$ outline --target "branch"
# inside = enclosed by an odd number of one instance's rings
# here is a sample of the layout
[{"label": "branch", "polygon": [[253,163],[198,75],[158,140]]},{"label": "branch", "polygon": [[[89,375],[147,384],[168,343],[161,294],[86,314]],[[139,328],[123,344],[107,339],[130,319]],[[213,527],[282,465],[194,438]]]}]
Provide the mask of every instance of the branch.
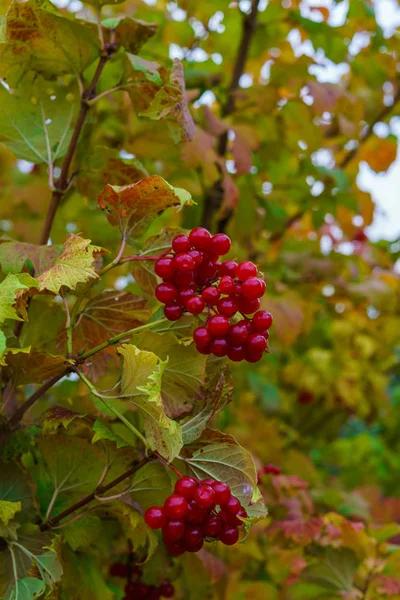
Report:
[{"label": "branch", "polygon": [[141,461],[124,473],[106,485],[97,487],[95,490],[70,507],[44,523],[39,527],[42,532],[50,529],[57,525],[62,520],[81,508],[82,508],[97,498],[95,497],[105,493],[132,475],[141,468],[149,461],[151,457],[144,457]]},{"label": "branch", "polygon": [[76,122],[68,148],[62,164],[60,176],[55,183],[55,189],[53,190],[51,199],[40,240],[41,245],[47,244],[57,210],[62,199],[69,186],[69,171],[76,149],[78,141],[90,107],[89,101],[95,96],[95,90],[104,67],[107,62],[115,50],[115,45],[105,45],[103,54],[101,56],[92,80],[87,89],[82,95],[80,111]]},{"label": "branch", "polygon": [[[244,17],[241,38],[238,48],[231,81],[228,90],[227,98],[221,112],[223,118],[233,113],[235,106],[235,94],[238,87],[240,78],[243,74],[253,34],[256,28],[258,11],[259,0],[252,0],[252,7],[250,13]],[[220,177],[216,183],[212,186],[205,198],[202,220],[202,225],[209,229],[212,223],[213,216],[219,209],[222,203],[223,193]],[[224,132],[219,138],[217,148],[218,155],[223,158],[227,152],[228,132]]]}]

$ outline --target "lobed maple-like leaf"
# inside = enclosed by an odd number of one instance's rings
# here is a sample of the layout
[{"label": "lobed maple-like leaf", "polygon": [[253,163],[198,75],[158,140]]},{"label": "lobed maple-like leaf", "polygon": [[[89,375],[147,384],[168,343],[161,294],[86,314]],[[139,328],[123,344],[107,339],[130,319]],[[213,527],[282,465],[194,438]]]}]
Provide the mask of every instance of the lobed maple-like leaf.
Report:
[{"label": "lobed maple-like leaf", "polygon": [[98,197],[98,202],[101,209],[105,211],[110,224],[118,227],[125,238],[135,241],[147,228],[151,220],[172,206],[189,206],[194,204],[190,194],[184,190],[172,187],[161,177],[157,175],[152,175],[136,183],[122,187],[107,185]]},{"label": "lobed maple-like leaf", "polygon": [[113,37],[119,48],[124,48],[128,53],[137,54],[144,44],[157,33],[158,23],[150,23],[142,20],[129,17],[114,17],[102,21],[102,26],[113,31],[114,35]]},{"label": "lobed maple-like leaf", "polygon": [[5,273],[21,273],[24,267],[32,265],[35,276],[39,276],[42,272],[51,267],[60,252],[60,247],[47,245],[38,245],[22,242],[6,239],[0,241],[0,264],[1,270]]},{"label": "lobed maple-like leaf", "polygon": [[5,279],[0,284],[0,323],[4,322],[6,319],[23,320],[16,310],[15,305],[18,299],[17,296],[20,291],[29,289],[31,285],[36,285],[35,280],[27,274],[21,274],[17,276],[9,273]]},{"label": "lobed maple-like leaf", "polygon": [[10,374],[15,385],[22,385],[30,383],[40,383],[52,377],[62,374],[69,365],[74,364],[72,361],[60,355],[54,355],[39,351],[34,348],[27,350],[17,352],[13,351],[5,352],[5,357],[6,369]]},{"label": "lobed maple-like leaf", "polygon": [[52,292],[58,294],[63,286],[68,288],[74,290],[79,283],[83,283],[93,278],[97,280],[98,276],[94,268],[94,264],[96,255],[102,252],[101,248],[91,244],[90,240],[86,240],[75,234],[69,234],[61,252],[51,267],[44,271],[37,279],[40,285],[40,290],[47,290]]}]

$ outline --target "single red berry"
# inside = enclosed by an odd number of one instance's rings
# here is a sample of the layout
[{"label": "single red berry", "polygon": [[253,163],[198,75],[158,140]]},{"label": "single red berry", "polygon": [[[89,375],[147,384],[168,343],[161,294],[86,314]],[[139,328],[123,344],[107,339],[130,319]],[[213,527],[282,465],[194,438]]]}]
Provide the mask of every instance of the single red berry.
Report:
[{"label": "single red berry", "polygon": [[215,481],[212,486],[214,490],[215,494],[215,503],[219,505],[224,505],[228,503],[231,496],[231,492],[229,486],[223,482]]},{"label": "single red berry", "polygon": [[267,344],[265,337],[262,334],[256,333],[249,335],[247,342],[247,346],[248,352],[255,355],[256,354],[262,353],[266,350]]},{"label": "single red berry", "polygon": [[211,241],[211,233],[207,229],[200,227],[196,227],[198,228],[193,229],[189,235],[189,239],[190,243],[195,249],[203,250],[208,249]]},{"label": "single red berry", "polygon": [[149,585],[151,586],[148,586],[148,590],[146,598],[146,600],[160,600],[161,596],[161,592],[160,589],[153,585]]},{"label": "single red berry", "polygon": [[174,556],[178,556],[183,554],[185,551],[185,546],[182,538],[181,540],[180,540],[176,542],[171,542],[166,544],[166,548],[169,553]]},{"label": "single red berry", "polygon": [[194,275],[194,271],[189,271],[187,272],[176,272],[172,280],[177,289],[186,289],[191,287],[195,288]]},{"label": "single red berry", "polygon": [[264,279],[259,278],[259,280],[261,284],[262,292],[262,296],[265,293],[266,289],[266,283]]},{"label": "single red berry", "polygon": [[197,489],[197,484],[196,480],[192,478],[187,476],[183,476],[178,479],[175,485],[175,492],[180,495],[186,498],[192,498],[196,489]]},{"label": "single red berry", "polygon": [[196,268],[197,267],[203,262],[204,258],[204,254],[201,252],[197,250],[190,250],[187,254],[192,257],[193,260]]},{"label": "single red berry", "polygon": [[217,338],[221,338],[225,337],[229,330],[230,325],[227,317],[223,315],[214,315],[209,321],[208,328],[212,337]]},{"label": "single red berry", "polygon": [[207,261],[202,264],[198,267],[197,272],[198,281],[203,284],[210,283],[214,279],[217,274],[217,268],[211,261]]},{"label": "single red berry", "polygon": [[164,505],[164,511],[167,517],[171,519],[179,519],[184,518],[188,508],[187,500],[182,496],[178,494],[172,494],[165,500]]},{"label": "single red berry", "polygon": [[203,539],[199,540],[201,541],[193,542],[185,541],[185,549],[187,552],[191,552],[194,553],[200,551],[203,546]]},{"label": "single red berry", "polygon": [[145,522],[150,528],[154,529],[158,529],[162,528],[166,521],[166,516],[163,508],[159,507],[151,507],[146,510],[144,517]]},{"label": "single red berry", "polygon": [[183,234],[179,234],[173,239],[172,244],[172,248],[176,254],[185,253],[190,250],[190,244],[188,236],[187,236]]},{"label": "single red berry", "polygon": [[243,344],[247,339],[249,335],[249,331],[247,326],[241,322],[231,325],[228,335],[229,342],[234,346],[238,346]]},{"label": "single red berry", "polygon": [[268,474],[279,475],[281,474],[281,468],[277,466],[269,463],[265,465],[262,470],[264,474]]},{"label": "single red berry", "polygon": [[203,300],[198,296],[194,296],[190,298],[189,298],[185,306],[187,311],[192,314],[195,315],[199,314],[204,310],[205,306],[205,304]]},{"label": "single red berry", "polygon": [[233,515],[227,512],[226,514],[227,516],[227,523],[230,525],[237,527],[243,525],[243,521],[238,518],[238,517],[247,518],[247,513],[243,506],[241,507],[236,515]]},{"label": "single red berry", "polygon": [[198,525],[192,524],[187,524],[185,530],[184,537],[185,543],[185,547],[187,544],[192,545],[197,545],[203,538],[203,532],[202,528]]},{"label": "single red berry", "polygon": [[202,326],[200,326],[195,330],[193,334],[193,338],[195,343],[198,348],[206,348],[210,343],[212,339],[212,337],[210,333],[206,327]]},{"label": "single red berry", "polygon": [[251,299],[246,297],[239,297],[237,300],[239,311],[245,314],[251,314],[258,310],[260,306],[260,299],[256,298]]},{"label": "single red berry", "polygon": [[221,532],[219,536],[219,539],[223,544],[228,545],[233,545],[238,541],[239,537],[239,532],[237,528],[237,527],[232,526],[228,525],[224,525]]},{"label": "single red berry", "polygon": [[251,299],[256,298],[260,298],[263,294],[263,287],[261,282],[262,280],[258,278],[254,277],[250,277],[243,282],[241,288],[241,295]]},{"label": "single red berry", "polygon": [[175,591],[174,587],[168,579],[165,579],[162,583],[160,587],[161,596],[165,598],[170,598],[174,596]]},{"label": "single red berry", "polygon": [[233,293],[235,290],[235,284],[233,279],[229,276],[222,276],[222,277],[219,283],[218,288],[221,293],[229,295]]},{"label": "single red berry", "polygon": [[204,288],[202,292],[202,298],[206,305],[211,306],[215,305],[219,299],[220,297],[220,293],[216,287],[210,286],[205,288]]},{"label": "single red berry", "polygon": [[236,515],[239,511],[241,507],[241,502],[234,496],[232,494],[228,501],[224,506],[224,510],[230,514]]},{"label": "single red berry", "polygon": [[168,282],[163,282],[165,283],[160,283],[157,287],[155,291],[155,295],[157,299],[161,302],[165,304],[169,304],[173,302],[177,298],[178,292],[176,288],[172,283]]},{"label": "single red berry", "polygon": [[228,358],[234,362],[239,362],[243,360],[244,360],[245,355],[245,351],[243,347],[241,346],[236,347],[234,346],[228,346],[227,354]]},{"label": "single red berry", "polygon": [[215,502],[215,493],[212,487],[208,485],[201,485],[198,486],[194,495],[194,499],[197,503],[197,504],[203,508],[210,508]]},{"label": "single red berry", "polygon": [[257,268],[255,264],[249,261],[244,261],[240,263],[239,264],[236,270],[236,274],[237,278],[241,281],[244,281],[251,277],[255,277],[257,274]]},{"label": "single red berry", "polygon": [[214,339],[211,343],[211,352],[217,357],[223,357],[227,355],[228,345],[228,344],[225,338],[217,338],[219,339]]},{"label": "single red berry", "polygon": [[211,240],[210,247],[211,252],[217,255],[224,255],[228,253],[230,249],[231,245],[231,240],[227,235],[222,233],[218,233],[213,236]]},{"label": "single red berry", "polygon": [[309,404],[313,402],[314,400],[314,395],[310,392],[306,390],[302,390],[298,392],[297,401],[301,404]]},{"label": "single red berry", "polygon": [[162,527],[162,532],[163,538],[166,543],[172,542],[176,542],[184,536],[185,528],[185,524],[183,520],[170,520]]},{"label": "single red berry", "polygon": [[217,309],[219,313],[224,315],[228,317],[231,317],[236,314],[236,313],[238,309],[238,305],[236,301],[234,299],[230,298],[222,298],[218,301],[217,305]]},{"label": "single red berry", "polygon": [[267,311],[261,310],[255,313],[252,319],[254,329],[258,332],[263,333],[271,327],[273,319],[271,314]]},{"label": "single red berry", "polygon": [[183,313],[183,308],[176,304],[166,304],[164,308],[164,314],[167,319],[171,321],[175,321],[180,319]]},{"label": "single red berry", "polygon": [[114,563],[110,568],[109,570],[109,574],[114,577],[127,578],[128,576],[128,565],[124,563]]},{"label": "single red berry", "polygon": [[249,350],[250,349],[245,349],[245,360],[250,363],[254,363],[258,362],[262,359],[263,355],[263,353],[255,352],[254,353]]},{"label": "single red berry", "polygon": [[128,598],[133,598],[143,600],[147,598],[149,587],[144,583],[140,581],[134,582],[128,582],[125,587],[125,593]]},{"label": "single red berry", "polygon": [[188,510],[185,519],[187,523],[198,524],[202,524],[207,516],[207,510],[204,508],[198,505],[196,501],[191,498],[188,502]]},{"label": "single red berry", "polygon": [[235,261],[231,260],[232,261],[228,261],[222,262],[218,270],[221,276],[229,276],[234,279],[236,276],[236,270],[239,264]]},{"label": "single red berry", "polygon": [[201,484],[206,485],[213,486],[213,485],[215,482],[215,480],[210,478],[205,478],[207,479],[202,479],[200,482]]},{"label": "single red berry", "polygon": [[164,280],[168,280],[172,278],[175,272],[174,259],[167,257],[162,257],[156,262],[155,267],[155,273]]},{"label": "single red berry", "polygon": [[209,514],[206,519],[204,523],[203,530],[205,537],[216,537],[222,529],[223,524],[221,518],[217,515]]},{"label": "single red berry", "polygon": [[196,346],[197,351],[201,354],[204,355],[208,355],[212,354],[211,343],[210,343],[206,346]]},{"label": "single red berry", "polygon": [[180,289],[178,292],[177,298],[177,302],[180,306],[184,307],[187,301],[195,295],[194,289],[192,288],[186,288],[184,289]]},{"label": "single red berry", "polygon": [[190,272],[193,271],[193,270],[195,266],[194,262],[192,258],[189,254],[183,253],[184,254],[179,254],[175,257],[174,262],[176,270],[180,273]]}]

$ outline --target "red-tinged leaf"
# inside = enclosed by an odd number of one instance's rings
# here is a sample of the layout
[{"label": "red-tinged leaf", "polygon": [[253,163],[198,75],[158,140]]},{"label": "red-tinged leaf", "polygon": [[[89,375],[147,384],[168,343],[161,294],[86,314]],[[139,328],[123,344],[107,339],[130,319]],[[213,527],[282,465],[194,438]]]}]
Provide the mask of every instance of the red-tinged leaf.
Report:
[{"label": "red-tinged leaf", "polygon": [[170,133],[175,143],[185,140],[192,140],[195,133],[195,128],[193,120],[190,114],[185,94],[185,88],[183,68],[181,63],[178,59],[174,59],[174,64],[170,76],[169,83],[166,83],[156,94],[150,106],[139,115],[154,120],[165,119],[167,123]]},{"label": "red-tinged leaf", "polygon": [[98,202],[101,209],[106,212],[107,218],[110,224],[119,228],[124,237],[133,241],[139,237],[147,228],[150,222],[157,216],[172,206],[184,206],[193,204],[190,194],[184,190],[170,186],[163,178],[157,175],[151,175],[134,184],[121,187],[108,185],[104,189],[99,195]]},{"label": "red-tinged leaf", "polygon": [[32,383],[42,383],[48,379],[61,374],[74,362],[67,359],[63,356],[49,354],[32,349],[29,353],[21,353],[15,354],[11,352],[5,354],[5,360],[7,364],[6,370],[13,382],[17,385]]},{"label": "red-tinged leaf", "polygon": [[43,245],[43,246],[5,239],[0,241],[0,262],[1,270],[5,273],[21,273],[24,268],[28,268],[32,265],[34,273],[37,277],[53,265],[60,252],[60,247],[56,246]]},{"label": "red-tinged leaf", "polygon": [[240,197],[239,189],[232,178],[228,173],[225,173],[222,183],[223,193],[223,203],[221,209],[221,213],[229,212],[233,209],[237,207]]},{"label": "red-tinged leaf", "polygon": [[208,132],[215,136],[220,136],[225,133],[229,130],[229,125],[217,117],[214,113],[209,106],[204,106],[203,112],[206,128]]},{"label": "red-tinged leaf", "polygon": [[400,595],[400,577],[395,577],[384,575],[379,575],[375,583],[377,591],[381,594],[385,596],[395,596]]},{"label": "red-tinged leaf", "polygon": [[[152,23],[128,17],[115,17],[101,21],[107,35],[110,30],[115,34],[109,40],[113,39],[117,44],[119,48],[125,48],[126,51],[133,54],[137,54],[145,43],[157,33],[158,23]],[[96,0],[92,3],[98,3]],[[107,4],[112,2],[104,2]]]},{"label": "red-tinged leaf", "polygon": [[279,521],[275,522],[269,527],[268,531],[271,535],[278,532],[282,532],[285,538],[290,539],[297,543],[308,544],[319,539],[324,524],[322,519],[318,517],[308,519],[299,519]]},{"label": "red-tinged leaf", "polygon": [[60,255],[56,259],[52,266],[46,270],[37,278],[40,284],[40,290],[47,290],[57,294],[59,293],[61,288],[64,287],[74,290],[79,283],[84,283],[91,279],[97,279],[98,275],[94,268],[94,264],[97,254],[104,252],[101,248],[90,244],[90,240],[86,240],[75,234],[69,234]]},{"label": "red-tinged leaf", "polygon": [[235,138],[233,142],[232,150],[235,164],[236,171],[238,175],[243,175],[250,172],[252,165],[252,158],[251,147],[248,141],[245,136],[237,131],[235,131]]},{"label": "red-tinged leaf", "polygon": [[69,425],[76,419],[81,419],[86,416],[61,406],[53,406],[45,412],[42,418],[42,432],[47,433],[56,432],[61,426],[65,429],[68,429]]}]

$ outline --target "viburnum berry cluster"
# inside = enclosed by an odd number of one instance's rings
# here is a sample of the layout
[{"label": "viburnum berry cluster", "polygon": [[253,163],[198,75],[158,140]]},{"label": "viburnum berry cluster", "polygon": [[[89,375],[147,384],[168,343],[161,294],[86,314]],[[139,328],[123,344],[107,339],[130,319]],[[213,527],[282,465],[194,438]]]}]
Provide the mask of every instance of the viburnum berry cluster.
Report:
[{"label": "viburnum berry cluster", "polygon": [[226,545],[233,545],[239,540],[239,527],[244,524],[240,517],[247,517],[246,511],[238,499],[232,495],[229,486],[222,482],[210,479],[200,480],[186,476],[181,476],[176,483],[174,493],[165,500],[163,507],[150,507],[145,514],[145,521],[153,529],[161,529],[163,540],[169,553],[175,556],[181,555],[185,552],[197,552],[203,547],[204,541],[218,540]]},{"label": "viburnum berry cluster", "polygon": [[110,567],[110,575],[114,577],[126,578],[128,580],[125,586],[124,591],[125,594],[121,600],[159,600],[162,598],[172,598],[175,593],[174,587],[169,579],[165,579],[160,586],[148,585],[141,580],[142,572],[141,568],[138,566],[134,566],[130,567],[127,563],[117,562]]},{"label": "viburnum berry cluster", "polygon": [[[259,362],[268,346],[269,329],[272,323],[272,316],[268,311],[260,310],[260,299],[264,294],[266,287],[264,280],[260,277],[256,265],[249,261],[238,263],[234,260],[220,261],[220,257],[228,253],[231,246],[231,239],[221,232],[213,235],[205,228],[197,227],[191,231],[189,235],[179,234],[173,239],[171,250],[158,259],[155,266],[155,272],[164,281],[157,286],[155,293],[157,299],[165,305],[164,312],[167,319],[175,322],[186,312],[197,316],[207,309],[206,323],[196,329],[193,336],[198,351],[203,354],[213,354],[218,357],[226,356],[233,361]],[[254,315],[251,319],[248,315]]]}]

